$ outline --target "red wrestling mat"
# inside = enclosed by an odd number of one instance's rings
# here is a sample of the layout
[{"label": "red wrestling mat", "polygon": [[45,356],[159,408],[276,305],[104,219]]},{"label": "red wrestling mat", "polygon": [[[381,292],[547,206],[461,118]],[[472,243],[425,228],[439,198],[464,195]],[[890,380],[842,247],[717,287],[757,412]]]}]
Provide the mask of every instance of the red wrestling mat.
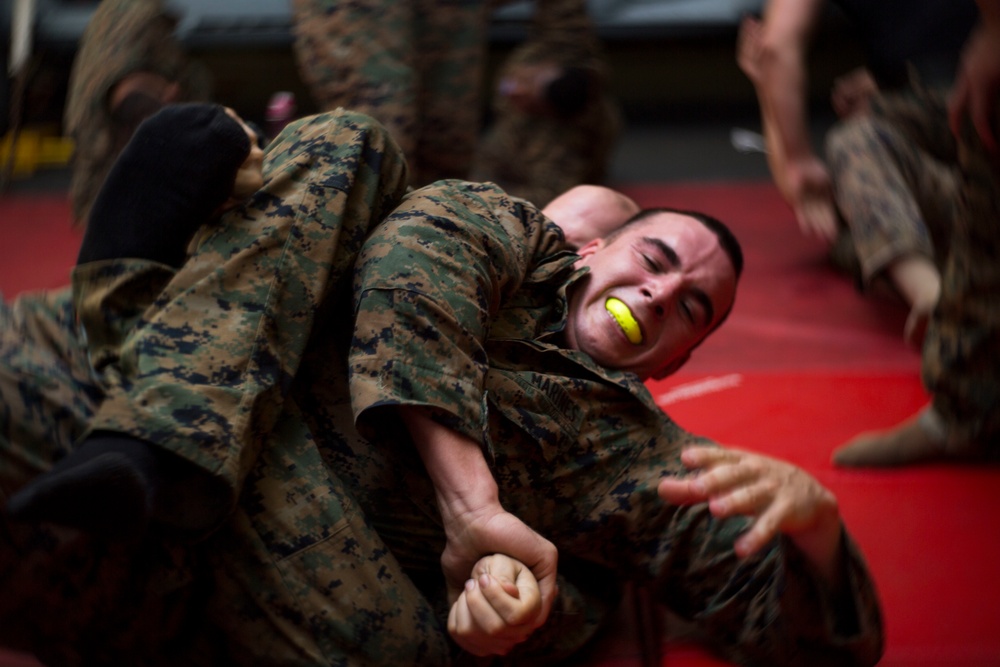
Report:
[{"label": "red wrestling mat", "polygon": [[[1000,579],[992,567],[1000,551],[1000,532],[991,528],[1000,509],[996,470],[933,465],[895,471],[840,471],[828,463],[832,449],[860,431],[891,426],[916,411],[927,400],[919,380],[919,356],[900,342],[906,310],[889,298],[861,297],[848,280],[829,267],[822,244],[801,236],[787,208],[769,183],[679,184],[624,187],[642,205],[701,209],[730,223],[744,244],[746,267],[736,308],[727,323],[676,377],[649,385],[660,405],[685,428],[723,442],[787,458],[809,470],[838,495],[846,522],[867,556],[881,592],[887,629],[887,651],[881,664],[890,667],[976,667],[1000,664]],[[65,285],[79,242],[79,234],[70,230],[68,205],[63,197],[0,197],[0,290],[8,299],[24,289]],[[590,667],[627,667],[641,664],[634,633],[627,620],[597,644],[581,664]],[[725,664],[688,642],[667,643],[662,664],[672,667],[718,667]],[[0,667],[27,667],[32,664],[0,652]]]},{"label": "red wrestling mat", "polygon": [[[658,403],[685,428],[724,443],[737,445],[791,460],[808,470],[838,495],[847,525],[865,553],[880,589],[887,630],[887,650],[881,665],[904,667],[942,666],[968,667],[1000,664],[1000,620],[995,601],[1000,599],[1000,578],[995,573],[995,556],[1000,553],[1000,532],[991,529],[1000,506],[996,492],[997,470],[940,465],[888,471],[847,471],[833,468],[828,461],[832,449],[860,431],[887,427],[909,416],[924,404],[927,397],[915,373],[773,373],[736,371],[722,374],[684,374],[664,382],[649,384]],[[663,665],[707,666],[698,655],[678,660],[668,653]]]},{"label": "red wrestling mat", "polygon": [[71,229],[71,217],[69,201],[66,197],[47,195],[2,195],[0,199],[0,291],[8,300],[24,290],[59,287],[69,283],[69,268],[74,264],[82,235],[81,230]]}]

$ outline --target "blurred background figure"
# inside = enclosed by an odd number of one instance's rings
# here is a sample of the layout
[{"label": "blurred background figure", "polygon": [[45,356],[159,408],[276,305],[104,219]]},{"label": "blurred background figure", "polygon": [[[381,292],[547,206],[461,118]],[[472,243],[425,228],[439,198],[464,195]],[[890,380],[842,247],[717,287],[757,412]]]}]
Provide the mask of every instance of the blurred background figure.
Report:
[{"label": "blurred background figure", "polygon": [[615,144],[621,130],[621,114],[609,92],[611,72],[589,16],[585,0],[552,0],[537,2],[527,41],[510,54],[498,75],[493,95],[493,122],[480,142],[472,173],[472,180],[496,182],[508,192],[543,206],[559,194],[578,184],[598,184],[604,181]]},{"label": "blurred background figure", "polygon": [[767,0],[762,22],[749,17],[741,24],[736,60],[755,86],[768,148],[768,161],[775,183],[793,210],[803,232],[817,235],[831,243],[834,262],[852,273],[864,289],[884,280],[910,307],[903,338],[918,347],[940,291],[940,264],[947,251],[948,226],[955,212],[954,146],[922,133],[903,135],[900,130],[912,127],[921,102],[917,98],[925,88],[939,92],[941,101],[952,82],[961,49],[978,15],[974,0],[882,1],[834,0],[856,30],[869,67],[842,78],[833,89],[832,103],[841,120],[827,135],[826,164],[811,147],[806,100],[807,58],[811,37],[829,4],[824,0]]},{"label": "blurred background figure", "polygon": [[203,68],[189,60],[174,34],[178,19],[161,0],[103,0],[97,8],[83,33],[70,75],[65,108],[65,131],[76,142],[71,171],[70,196],[74,220],[84,225],[94,200],[110,168],[140,122],[166,104],[174,102],[208,100],[210,92],[209,77]]},{"label": "blurred background figure", "polygon": [[970,38],[964,52],[954,91],[947,104],[928,91],[923,101],[915,99],[903,130],[909,130],[916,143],[936,142],[951,148],[954,206],[949,251],[945,259],[940,298],[931,315],[922,357],[922,379],[932,401],[915,415],[886,431],[864,433],[833,452],[832,461],[839,466],[898,466],[941,460],[996,463],[1000,458],[1000,314],[1000,226],[1000,151],[996,142],[1000,105],[1000,6],[987,0],[979,0],[983,21]]},{"label": "blurred background figure", "polygon": [[303,80],[322,110],[344,107],[370,115],[385,125],[408,159],[411,185],[418,186],[444,178],[467,178],[480,128],[480,104],[487,46],[488,10],[486,2],[441,2],[437,0],[386,1],[292,0],[295,57]]}]

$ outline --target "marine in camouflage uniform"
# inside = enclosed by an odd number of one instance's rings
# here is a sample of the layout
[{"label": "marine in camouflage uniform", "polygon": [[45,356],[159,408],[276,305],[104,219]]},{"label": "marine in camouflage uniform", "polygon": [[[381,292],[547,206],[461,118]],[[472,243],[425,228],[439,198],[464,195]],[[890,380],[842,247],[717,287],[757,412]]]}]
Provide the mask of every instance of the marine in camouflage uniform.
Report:
[{"label": "marine in camouflage uniform", "polygon": [[594,89],[580,111],[567,116],[529,113],[519,108],[499,90],[494,93],[493,106],[494,120],[480,141],[472,171],[472,181],[494,181],[509,193],[542,206],[575,185],[604,183],[615,144],[620,134],[622,124],[620,110],[610,94],[610,71],[583,0],[548,0],[536,2],[533,23],[526,42],[511,53],[500,72],[500,78],[520,68],[546,63],[589,71]]},{"label": "marine in camouflage uniform", "polygon": [[160,0],[102,0],[84,31],[71,73],[64,120],[65,130],[75,142],[70,191],[74,220],[84,223],[109,169],[127,141],[129,135],[118,130],[109,105],[109,97],[114,86],[127,76],[137,72],[151,72],[179,85],[176,101],[209,99],[208,77],[202,69],[190,63],[174,36],[176,19],[167,12]]},{"label": "marine in camouflage uniform", "polygon": [[[405,181],[401,158],[381,131],[362,116],[340,112],[293,123],[269,149],[265,187],[247,206],[203,230],[190,261],[174,275],[158,264],[116,260],[78,267],[74,277],[79,316],[104,396],[89,428],[127,433],[179,454],[225,481],[235,508],[216,533],[190,550],[200,558],[184,586],[169,578],[171,599],[194,598],[171,617],[189,620],[171,655],[246,664],[375,664],[447,664],[449,652],[443,627],[444,589],[439,560],[445,541],[429,478],[389,405],[430,405],[447,424],[482,443],[507,508],[557,545],[561,555],[561,596],[548,623],[509,658],[515,664],[549,664],[583,645],[614,600],[614,583],[629,577],[647,583],[665,605],[702,624],[716,646],[731,648],[739,659],[774,664],[875,664],[882,651],[881,621],[875,591],[858,549],[848,537],[844,542],[845,588],[829,592],[785,538],[747,560],[738,559],[731,548],[746,519],[716,520],[704,505],[675,508],[657,499],[656,485],[663,473],[683,473],[680,448],[699,439],[681,430],[656,406],[638,376],[605,369],[559,344],[566,317],[566,291],[586,274],[564,248],[560,231],[535,208],[491,186],[447,180],[398,199]],[[150,285],[164,285],[163,294],[142,314],[121,305],[148,303]]]},{"label": "marine in camouflage uniform", "polygon": [[365,113],[384,124],[409,160],[412,185],[420,186],[442,178],[467,177],[480,127],[482,77],[486,58],[488,18],[486,3],[481,0],[409,0],[398,2],[379,0],[293,0],[294,50],[301,75],[321,109],[330,110],[341,107]]}]

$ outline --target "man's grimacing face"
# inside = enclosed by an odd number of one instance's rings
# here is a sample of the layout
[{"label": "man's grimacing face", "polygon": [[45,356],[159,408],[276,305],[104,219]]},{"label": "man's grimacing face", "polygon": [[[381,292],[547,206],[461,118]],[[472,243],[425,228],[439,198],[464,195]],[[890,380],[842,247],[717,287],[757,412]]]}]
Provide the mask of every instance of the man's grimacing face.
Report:
[{"label": "man's grimacing face", "polygon": [[644,379],[664,377],[681,366],[693,349],[725,315],[734,301],[737,281],[732,263],[715,234],[697,219],[679,213],[663,212],[632,224],[610,242],[598,238],[579,249],[578,267],[589,266],[591,271],[571,293],[566,336],[569,347],[587,353],[602,366],[634,372]]}]

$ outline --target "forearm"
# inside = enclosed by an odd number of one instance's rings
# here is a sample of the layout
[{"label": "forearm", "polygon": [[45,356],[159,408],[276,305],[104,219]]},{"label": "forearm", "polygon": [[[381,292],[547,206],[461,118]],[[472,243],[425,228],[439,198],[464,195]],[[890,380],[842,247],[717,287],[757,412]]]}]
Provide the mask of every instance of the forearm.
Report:
[{"label": "forearm", "polygon": [[770,0],[766,9],[760,41],[759,70],[756,83],[763,114],[775,133],[775,143],[785,165],[810,158],[813,153],[808,127],[807,100],[808,78],[806,59],[806,52],[824,5],[824,0]]},{"label": "forearm", "polygon": [[435,488],[439,506],[446,524],[451,520],[466,516],[473,516],[487,508],[493,510],[499,506],[498,489],[479,444],[467,437],[433,420],[426,408],[411,406],[401,406],[399,412]]},{"label": "forearm", "polygon": [[808,115],[806,107],[806,91],[808,79],[802,62],[781,48],[765,50],[761,64],[761,79],[758,90],[762,115],[769,148],[779,159],[777,163],[782,170],[793,163],[815,157],[808,128]]}]

